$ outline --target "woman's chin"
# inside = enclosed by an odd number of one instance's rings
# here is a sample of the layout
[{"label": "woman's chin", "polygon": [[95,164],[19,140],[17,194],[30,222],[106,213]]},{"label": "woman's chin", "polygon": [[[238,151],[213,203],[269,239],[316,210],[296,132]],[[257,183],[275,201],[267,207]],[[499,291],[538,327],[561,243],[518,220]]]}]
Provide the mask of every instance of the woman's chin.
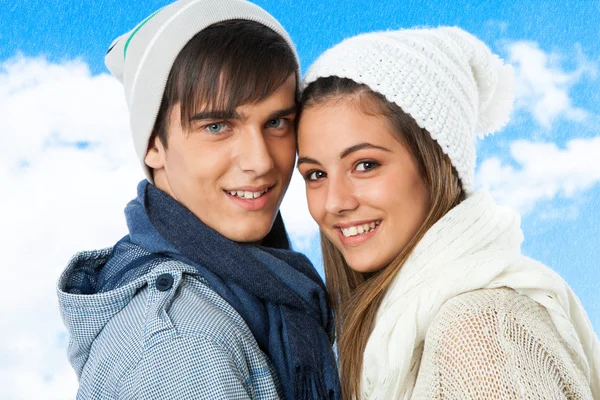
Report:
[{"label": "woman's chin", "polygon": [[376,262],[370,257],[345,257],[346,262],[350,268],[356,272],[363,273],[371,273],[376,272],[384,268],[387,264]]}]

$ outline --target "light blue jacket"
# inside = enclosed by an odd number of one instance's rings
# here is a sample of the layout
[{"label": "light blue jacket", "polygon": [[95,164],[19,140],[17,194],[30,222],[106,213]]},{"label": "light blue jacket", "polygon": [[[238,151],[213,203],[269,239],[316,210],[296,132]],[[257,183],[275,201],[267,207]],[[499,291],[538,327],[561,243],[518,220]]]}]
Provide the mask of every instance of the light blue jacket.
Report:
[{"label": "light blue jacket", "polygon": [[107,292],[86,294],[76,294],[68,288],[79,286],[84,279],[92,283],[111,255],[111,249],[79,253],[73,258],[58,282],[58,293],[61,315],[70,335],[69,359],[78,376],[80,385],[77,399],[279,399],[279,385],[271,363],[259,348],[250,330],[237,312],[210,288],[193,267],[179,261],[164,259],[154,262],[143,275]]}]

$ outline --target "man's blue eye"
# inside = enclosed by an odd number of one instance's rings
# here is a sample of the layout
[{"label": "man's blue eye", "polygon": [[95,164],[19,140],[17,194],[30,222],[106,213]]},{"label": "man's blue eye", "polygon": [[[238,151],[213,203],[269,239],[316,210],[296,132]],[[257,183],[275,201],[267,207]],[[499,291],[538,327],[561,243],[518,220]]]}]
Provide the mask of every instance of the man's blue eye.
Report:
[{"label": "man's blue eye", "polygon": [[221,122],[217,123],[213,123],[206,126],[206,130],[207,128],[209,132],[214,133],[219,133],[223,131],[225,127],[225,124]]},{"label": "man's blue eye", "polygon": [[282,126],[283,122],[284,121],[280,118],[276,118],[278,119],[273,119],[268,122],[268,127],[273,128],[278,128]]}]

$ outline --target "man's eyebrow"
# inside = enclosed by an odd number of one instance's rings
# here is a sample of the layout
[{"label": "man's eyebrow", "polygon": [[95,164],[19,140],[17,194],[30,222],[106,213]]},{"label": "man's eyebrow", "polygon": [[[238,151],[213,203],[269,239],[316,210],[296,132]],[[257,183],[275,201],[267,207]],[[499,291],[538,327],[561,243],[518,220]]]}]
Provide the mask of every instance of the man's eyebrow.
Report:
[{"label": "man's eyebrow", "polygon": [[[206,120],[228,120],[233,119],[240,120],[244,117],[234,110],[230,112],[226,111],[216,110],[210,110],[208,111],[203,111],[194,115],[190,119],[191,122],[195,121]],[[290,107],[273,112],[269,117],[269,119],[274,119],[282,117],[297,112],[297,106],[295,105],[290,106]]]},{"label": "man's eyebrow", "polygon": [[289,115],[297,112],[297,105],[293,105],[289,107],[284,109],[278,110],[274,112],[270,115],[269,119],[274,119]]},{"label": "man's eyebrow", "polygon": [[384,147],[375,145],[365,142],[366,143],[362,143],[354,145],[344,150],[340,155],[340,159],[342,159],[346,157],[352,153],[363,149],[377,149],[382,150],[387,152],[391,152],[392,151]]},{"label": "man's eyebrow", "polygon": [[226,111],[212,110],[207,111],[203,111],[196,114],[190,118],[190,122],[202,120],[224,120],[237,119],[241,119],[241,116],[237,112],[233,111],[230,112]]},{"label": "man's eyebrow", "polygon": [[297,166],[298,168],[300,164],[307,163],[316,164],[320,166],[322,164],[316,160],[312,158],[308,157],[300,157],[297,162],[296,168]]}]

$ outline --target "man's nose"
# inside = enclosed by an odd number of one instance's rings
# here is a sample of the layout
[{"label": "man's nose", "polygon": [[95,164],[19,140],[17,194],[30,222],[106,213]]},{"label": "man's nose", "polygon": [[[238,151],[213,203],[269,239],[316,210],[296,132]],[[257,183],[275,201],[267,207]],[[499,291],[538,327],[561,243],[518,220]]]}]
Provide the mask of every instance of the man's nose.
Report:
[{"label": "man's nose", "polygon": [[239,165],[244,172],[251,172],[258,176],[261,176],[266,174],[274,168],[274,161],[271,155],[270,150],[265,140],[262,130],[255,128],[247,128],[242,133],[242,138],[239,144],[240,145],[239,154]]}]

